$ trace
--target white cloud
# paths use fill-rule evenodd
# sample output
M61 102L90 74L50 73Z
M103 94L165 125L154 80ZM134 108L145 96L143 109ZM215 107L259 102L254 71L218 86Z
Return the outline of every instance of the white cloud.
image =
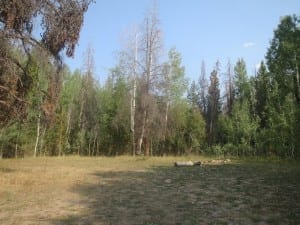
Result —
M255 46L255 43L251 42L245 42L243 45L244 48L249 48Z

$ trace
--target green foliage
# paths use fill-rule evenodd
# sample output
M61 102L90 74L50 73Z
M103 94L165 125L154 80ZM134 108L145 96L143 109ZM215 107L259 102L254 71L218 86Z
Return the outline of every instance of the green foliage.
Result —
M92 57L88 59L86 72L70 71L65 66L62 75L62 84L60 93L55 93L59 98L58 107L53 105L53 121L47 118L47 100L50 96L52 78L51 74L55 73L55 68L44 54L37 49L32 50L32 56L23 60L30 78L31 87L26 98L28 103L27 118L13 121L0 129L0 156L9 157L33 155L34 148L37 155L58 155L73 154L93 156L104 155L131 154L133 145L138 146L139 134L145 124L145 131L143 148L150 148L153 155L171 154L176 155L205 153L221 157L233 156L237 157L250 156L276 156L292 158L300 157L300 144L299 63L299 18L295 16L283 17L277 29L266 57L267 66L262 62L256 76L248 76L244 59L239 59L234 68L234 75L230 88L230 97L226 103L222 102L219 63L211 73L209 86L205 78L204 63L202 69L200 83L192 82L188 90L181 55L174 47L169 51L168 60L159 66L159 71L150 82L147 91L140 67L131 61L134 59L124 57L123 61L110 70L106 83L102 87L94 80L92 68ZM132 64L138 67L134 69L137 80L135 118L135 136L131 128L132 84Z
M223 148L219 145L214 145L209 148L209 153L214 155L218 157L220 157L224 155L224 153Z
M5 128L2 128L0 132L1 132L0 135L0 158L2 157L7 158L11 157L15 157L15 153L16 145L18 145L20 140L19 141L20 129L20 124L16 122Z
M224 153L237 156L252 155L254 154L253 150L253 146L256 141L256 135L258 127L258 121L251 118L250 110L248 102L235 102L232 112L230 116L224 115L220 117L219 128L219 140L224 144L225 148Z
M206 126L205 121L202 115L199 110L191 109L190 108L187 112L187 131L186 135L187 139L187 144L191 151L196 150L200 151L203 148L206 135L205 134L205 130Z
M220 115L221 109L220 92L219 83L218 70L214 69L211 74L210 79L210 85L208 89L208 93L207 100L208 104L207 111L206 119L207 125L207 132L208 142L209 146L211 146L217 142L216 138L217 136L217 132L219 113ZM217 64L218 66L218 61Z
M300 30L299 26L300 18L295 15L293 16L288 16L282 17L280 23L277 28L274 32L274 36L272 40L271 45L267 52L266 58L268 67L270 71L274 77L279 86L279 95L281 96L280 100L284 102L284 96L292 92L298 104L300 103L300 79L299 75L300 61Z
M186 121L187 123L187 117L188 105L184 102L179 102L175 105L172 105L170 109L168 127L168 131L166 139L166 143L164 147L165 149L161 152L163 153L172 154L172 152L176 154L182 154L187 149L187 145L185 137L187 126Z
M117 154L128 153L130 142L130 105L129 90L127 82L124 75L119 67L115 67L117 68L112 69L109 77L104 87L100 90L99 94L100 108L100 140L103 145L104 149L108 149L103 153L110 155L114 155L118 152Z
M231 143L226 143L222 148L224 156L226 157L231 156L238 156L238 151L239 153L238 146Z
M169 61L166 66L169 67L165 69L169 70L164 72L167 73L166 86L169 90L166 91L170 93L166 93L167 95L169 94L170 100L174 102L179 101L182 97L183 95L186 91L188 85L188 81L185 77L185 68L181 65L182 63L182 59L181 55L175 48L171 48L169 51L168 55L169 57Z
M187 99L190 104L193 108L197 108L199 103L199 88L195 81L192 81L192 82L189 89L187 93Z
M297 114L295 106L294 107L293 97L290 95L285 98L283 105L281 105L279 110L276 110L276 108L270 108L270 115L268 119L269 129L269 143L269 150L271 153L286 157L295 157L296 145L295 147L297 135L296 137L297 128L296 128L299 124L297 126Z
M252 120L250 114L249 104L247 102L243 103L239 103L237 101L233 108L231 121L232 125L232 131L229 136L233 144L241 144L250 145L254 140L257 127L257 122Z
M165 153L170 154L175 154L179 155L185 153L199 153L204 145L205 139L205 122L200 112L196 110L184 102L182 101L174 105L170 109L170 116L168 126L168 133L165 148Z
M260 127L264 129L267 125L267 119L268 117L267 112L267 107L270 99L271 89L271 82L270 75L267 71L267 69L264 63L265 62L261 62L260 67L256 76L255 83L255 100L256 98L255 107L255 112L258 116L260 120Z
M299 157L299 150L300 146L298 140L300 135L299 128L300 83L299 71L300 65L300 33L299 24L300 18L294 15L282 17L280 23L274 33L274 37L268 50L266 58L268 67L270 71L271 81L271 91L267 107L266 117L268 129L264 129L261 133L264 135L266 140L261 148L267 148L270 154L275 154L286 157Z
M218 120L218 136L219 142L223 144L232 143L233 140L232 140L230 135L232 134L234 129L233 124L231 120L231 117L225 114L221 114Z
M250 84L247 76L246 65L245 61L243 59L239 59L236 64L234 68L235 75L234 79L234 83L236 92L235 94L236 98L240 101L244 101L249 99L250 97Z

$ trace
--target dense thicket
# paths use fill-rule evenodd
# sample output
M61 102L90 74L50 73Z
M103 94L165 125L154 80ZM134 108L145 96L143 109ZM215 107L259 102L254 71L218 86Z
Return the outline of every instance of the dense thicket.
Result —
M167 60L162 60L163 45L159 20L154 12L150 12L146 16L139 31L133 33L125 47L121 50L119 59L114 68L110 69L106 82L102 86L94 79L94 69L93 52L88 49L82 71L69 71L66 65L62 71L60 93L56 106L53 112L51 125L44 115L45 93L49 93L48 76L56 67L41 60L42 53L38 48L31 51L31 60L26 71L34 83L23 96L30 104L27 111L28 116L23 121L10 119L9 124L0 130L0 154L6 157L29 155L57 155L74 154L94 156L101 155L134 154L154 155L199 153L240 156L267 155L296 158L300 156L300 104L299 100L300 90L299 68L300 64L300 40L299 17L295 16L282 17L266 55L266 60L261 62L259 69L255 74L248 74L245 61L241 58L233 66L229 61L223 72L218 61L207 78L204 60L201 66L201 73L197 81L188 82L180 53L174 48L169 50ZM20 54L7 40L1 39L6 44L1 46L16 55ZM2 80L10 70L2 66L0 71Z

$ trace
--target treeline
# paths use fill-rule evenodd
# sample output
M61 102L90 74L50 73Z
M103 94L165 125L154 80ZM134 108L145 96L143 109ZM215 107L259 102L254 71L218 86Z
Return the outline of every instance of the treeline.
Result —
M295 158L300 156L300 80L299 76L300 56L300 43L299 16L287 16L282 18L276 30L265 59L255 74L247 74L246 63L241 57L233 66L229 61L222 72L219 61L208 74L203 61L201 67L201 73L197 81L188 82L180 53L174 48L169 50L167 60L163 60L163 51L160 24L155 12L150 12L146 16L138 31L131 31L124 47L120 52L116 66L110 69L106 83L101 85L95 80L93 50L88 48L82 70L70 71L67 66L63 66L59 76L49 79L48 74L55 69L47 56L43 56L37 49L32 49L30 60L19 51L15 52L31 62L27 64L33 84L26 96L26 116L20 116L10 120L0 128L0 154L4 157L10 157L50 155L52 156L74 154L89 156L128 154L157 155L207 154L241 156L275 156ZM57 101L48 102L49 89L57 94Z
M65 53L67 57L73 56L76 45L79 39L79 34L84 19L84 15L93 0L42 0L38 1L34 0L21 1L17 0L0 1L0 156L8 157L24 155L27 149L26 153L32 155L37 153L37 149L39 145L40 136L46 136L46 129L41 128L41 124L46 124L49 126L55 123L57 115L57 106L60 98L62 66L62 59L61 55ZM44 132L40 135L34 135L32 127L37 125L37 133ZM39 144L32 148L32 143ZM34 136L36 136L36 142L32 141Z

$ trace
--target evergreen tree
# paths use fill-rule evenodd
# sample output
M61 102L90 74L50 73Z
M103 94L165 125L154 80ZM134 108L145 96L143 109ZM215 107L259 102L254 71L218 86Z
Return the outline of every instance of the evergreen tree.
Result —
M294 156L298 157L300 155L300 151L296 150L300 148L300 143L299 139L300 131L299 125L300 119L300 79L299 75L300 59L300 33L299 24L300 18L295 15L292 16L286 16L282 18L277 28L274 32L274 36L272 40L270 48L268 49L266 57L268 68L270 72L272 88L272 94L270 98L270 103L268 109L270 114L268 118L268 122L270 126L270 132L277 137L276 141L280 140L280 142L269 151L276 152L280 152L284 155ZM272 147L275 141L269 143Z
M282 17L280 23L277 28L274 32L274 36L272 40L270 48L268 49L266 57L268 68L273 75L277 82L279 86L279 91L280 96L282 96L281 100L284 101L284 97L289 93L293 93L295 99L298 104L300 104L300 77L299 73L300 63L300 30L299 26L300 18L295 15L293 16L288 16Z
M236 99L242 102L250 99L250 86L249 81L247 76L246 65L245 61L243 59L239 59L236 64L234 68L235 77L234 78L234 83L236 94L235 92Z
M182 59L180 53L175 50L177 49L171 48L168 54L169 58L167 63L164 64L163 72L164 76L163 85L163 91L164 97L163 95L165 105L164 124L163 138L164 144L166 149L167 139L169 133L168 126L170 114L170 108L172 105L176 105L180 100L181 102L184 92L186 92L188 80L184 77L185 73L184 67L181 64Z
M263 61L262 61L256 76L255 85L255 89L256 105L255 110L256 108L256 113L260 119L260 127L264 129L267 125L267 120L268 116L267 111L267 106L271 90L271 83L270 76Z
M104 86L101 90L99 94L100 110L100 141L104 150L102 153L108 155L114 155L119 154L128 153L129 148L130 144L130 129L128 129L130 126L130 104L129 85L126 80L125 76L121 67L116 66L110 70L110 73L106 82Z
M217 128L218 117L221 110L220 95L219 82L218 73L216 69L212 71L210 78L210 85L208 89L208 94L207 98L208 102L207 117L207 127L208 143L210 146L216 142Z
M189 89L187 93L187 99L190 104L193 108L198 108L199 104L199 88L195 81L192 81L192 82Z
M251 118L250 109L249 103L247 101L243 102L236 102L233 107L232 114L230 121L231 125L228 125L233 128L230 130L229 137L230 142L236 146L237 152L236 152L238 156L251 155L255 154L253 151L252 144L255 143L256 137L256 133L258 126L258 125L257 121Z

